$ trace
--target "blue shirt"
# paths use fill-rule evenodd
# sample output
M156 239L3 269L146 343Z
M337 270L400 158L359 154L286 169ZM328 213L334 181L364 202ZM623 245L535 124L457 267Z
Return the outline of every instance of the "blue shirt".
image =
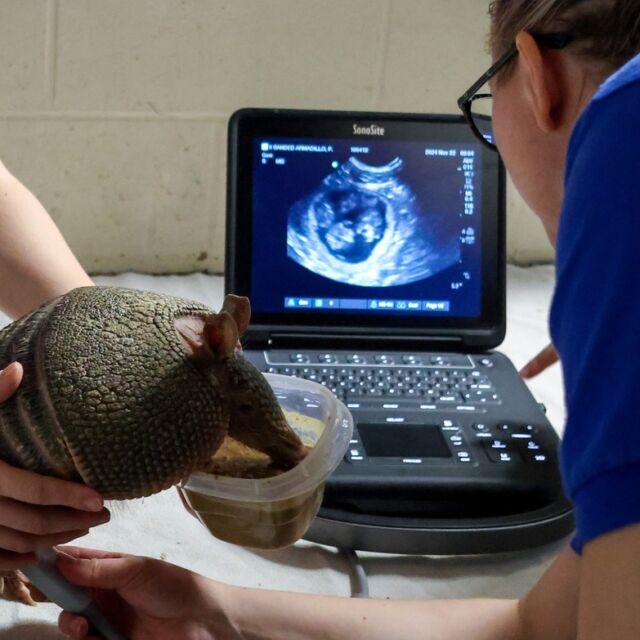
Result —
M552 337L563 364L567 421L561 452L562 471L566 489L576 508L577 534L572 546L580 553L584 544L601 535L640 522L640 56L637 56L604 83L576 124L569 144L565 182L565 196L557 240L557 282L550 319Z

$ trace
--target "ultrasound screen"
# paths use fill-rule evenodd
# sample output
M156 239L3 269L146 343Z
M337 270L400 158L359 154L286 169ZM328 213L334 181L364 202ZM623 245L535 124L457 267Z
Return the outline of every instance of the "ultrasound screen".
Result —
M409 315L479 318L482 304L481 269L481 173L480 150L474 143L433 144L413 141L367 140L358 145L351 139L327 139L259 138L253 140L251 300L255 311L297 313L312 310L318 314Z

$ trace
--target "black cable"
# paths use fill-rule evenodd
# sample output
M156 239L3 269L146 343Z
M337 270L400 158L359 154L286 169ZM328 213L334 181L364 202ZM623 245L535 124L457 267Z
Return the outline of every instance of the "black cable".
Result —
M351 568L350 580L351 588L351 597L356 598L370 598L367 575L359 557L355 551L351 549L342 549L341 551L345 556Z

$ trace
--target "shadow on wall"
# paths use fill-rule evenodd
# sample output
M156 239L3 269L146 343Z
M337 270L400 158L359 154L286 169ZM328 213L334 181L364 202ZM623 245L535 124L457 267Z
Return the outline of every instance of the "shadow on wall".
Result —
M49 624L34 623L30 624L20 624L8 630L0 631L0 640L62 640L66 637L58 630L56 626Z

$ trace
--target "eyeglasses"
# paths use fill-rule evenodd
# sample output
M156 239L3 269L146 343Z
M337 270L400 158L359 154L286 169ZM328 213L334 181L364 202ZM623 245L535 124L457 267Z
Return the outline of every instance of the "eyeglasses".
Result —
M494 151L498 151L495 141L492 124L492 93L478 93L492 78L518 55L518 50L515 44L492 65L458 100L458 105L471 129L480 142L487 147ZM566 47L573 39L569 33L551 33L549 34L531 34L540 47L560 50Z

